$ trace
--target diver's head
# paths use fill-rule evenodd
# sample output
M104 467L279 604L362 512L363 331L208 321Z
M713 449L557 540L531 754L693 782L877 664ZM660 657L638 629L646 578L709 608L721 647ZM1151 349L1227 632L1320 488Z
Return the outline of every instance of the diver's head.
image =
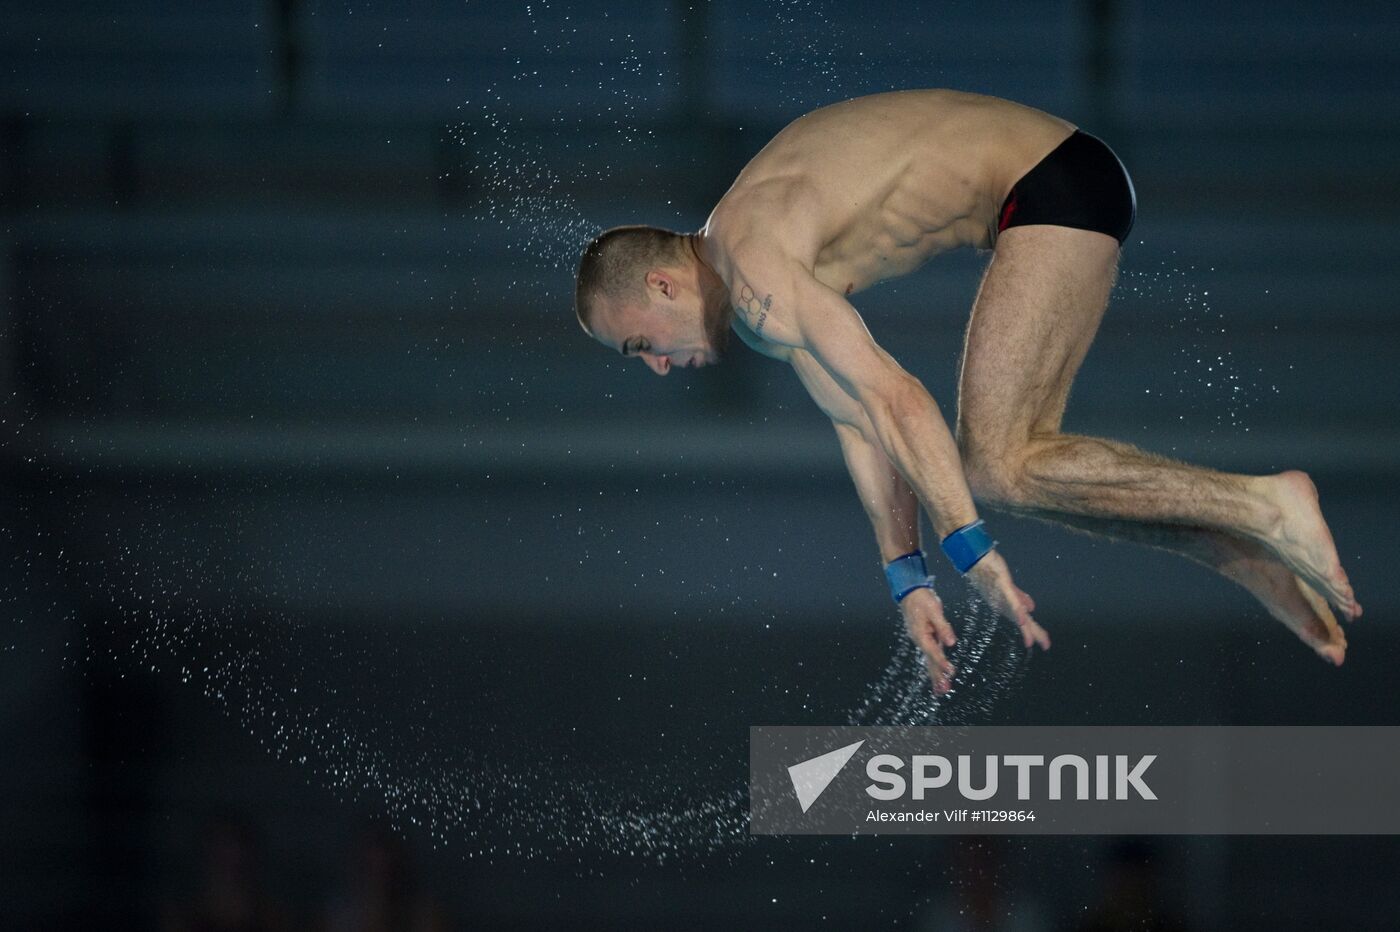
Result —
M709 365L718 362L727 341L729 312L719 280L699 258L692 237L655 227L636 225L611 228L594 238L585 249L577 271L575 308L582 329L597 341L628 356L640 356L655 373L665 376L671 368Z

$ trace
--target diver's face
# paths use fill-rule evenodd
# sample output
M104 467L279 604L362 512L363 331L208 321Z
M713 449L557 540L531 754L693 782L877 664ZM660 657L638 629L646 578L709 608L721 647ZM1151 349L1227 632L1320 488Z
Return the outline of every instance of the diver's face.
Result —
M595 339L626 356L641 358L655 374L664 376L673 368L695 368L719 362L722 346L722 336L706 325L704 309L697 295L669 294L649 288L647 304L630 303L605 307L594 329Z
M598 339L626 356L640 358L656 374L664 376L674 367L685 368L697 367L718 361L718 353L706 341L698 310L687 315L679 309L664 310L631 306L610 315L614 325L608 328L609 334L597 333Z

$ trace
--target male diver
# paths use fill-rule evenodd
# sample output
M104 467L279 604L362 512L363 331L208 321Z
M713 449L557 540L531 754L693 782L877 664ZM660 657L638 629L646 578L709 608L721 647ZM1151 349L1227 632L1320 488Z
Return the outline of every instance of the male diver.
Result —
M1011 101L945 90L909 90L853 99L817 110L788 125L746 165L698 233L682 234L640 225L609 229L587 244L577 271L576 312L591 337L665 376L670 369L717 363L732 328L751 349L788 363L835 427L847 466L873 527L893 596L938 693L949 690L955 671L943 652L956 641L925 565L918 515L921 502L945 554L996 610L1019 625L1026 647L1051 643L974 508L974 496L995 507L1173 551L1206 564L1245 588L1322 657L1340 666L1347 642L1328 604L1350 620L1361 614L1308 476L1297 471L1261 476L1228 474L1170 460L1112 440L1060 432L1070 387L1100 324L1137 206L1131 179L1108 145L1061 119ZM938 253L964 246L993 251L974 303L962 353L955 438L924 386L876 344L847 298L880 281L909 273Z

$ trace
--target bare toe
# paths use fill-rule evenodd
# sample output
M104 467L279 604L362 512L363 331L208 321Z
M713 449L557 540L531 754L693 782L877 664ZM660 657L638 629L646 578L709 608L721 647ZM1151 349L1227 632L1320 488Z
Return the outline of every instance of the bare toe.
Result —
M1339 667L1344 663L1346 646L1343 642L1343 644L1329 644L1317 649L1317 653L1324 659L1329 661L1335 666Z
M1302 580L1295 577L1294 581L1297 591L1302 594L1312 615L1298 630L1298 635L1322 657L1337 666L1342 666L1347 646L1345 635L1326 603L1316 591Z

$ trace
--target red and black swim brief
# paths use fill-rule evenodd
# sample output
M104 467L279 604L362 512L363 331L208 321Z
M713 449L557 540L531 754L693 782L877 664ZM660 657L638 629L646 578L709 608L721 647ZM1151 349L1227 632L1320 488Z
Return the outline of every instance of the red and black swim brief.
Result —
M1107 145L1092 135L1077 130L1025 174L1012 188L1001 208L998 232L1016 226L1041 224L1056 225L1105 233L1123 243L1134 224L1137 200L1131 180L1121 162Z

